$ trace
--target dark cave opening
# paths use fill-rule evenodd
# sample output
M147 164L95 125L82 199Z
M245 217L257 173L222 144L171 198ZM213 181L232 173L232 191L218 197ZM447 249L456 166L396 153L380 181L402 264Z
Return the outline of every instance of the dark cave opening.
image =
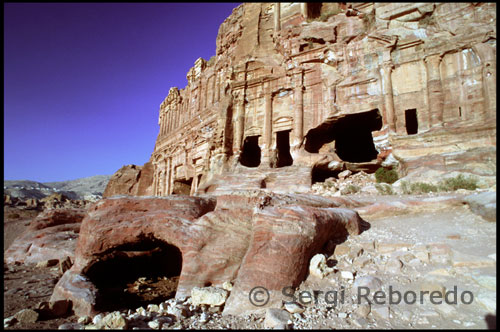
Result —
M180 179L174 181L172 194L185 195L190 195L192 182L193 182L193 178L190 178L186 180Z
M276 167L292 166L293 162L293 159L290 153L290 135L291 129L286 131L280 131L276 133L277 151L277 162Z
M249 167L259 167L261 160L261 150L258 143L259 136L249 136L245 138L240 159L240 163L244 166Z
M348 115L330 122L326 122L308 132L306 136L305 150L311 153L318 153L322 146L335 140L335 147L337 155L344 161L353 162L367 162L376 158L378 153L374 146L373 139L371 132L382 128L382 119L378 109L371 110L371 111Z
M315 166L312 170L312 184L319 182L325 182L325 180L331 177L338 178L338 174L342 171L333 171L326 168L322 168Z
M317 3L313 2L311 3L307 3L307 17L312 19L320 17L321 13L322 3L318 2Z
M418 132L418 127L417 110L415 109L409 109L405 110L405 121L407 133L409 135L417 134Z
M153 238L144 238L137 242L119 246L88 268L85 274L99 290L95 308L100 311L110 311L135 308L149 304L158 304L171 298L175 297L178 281L182 267L182 254L177 247Z

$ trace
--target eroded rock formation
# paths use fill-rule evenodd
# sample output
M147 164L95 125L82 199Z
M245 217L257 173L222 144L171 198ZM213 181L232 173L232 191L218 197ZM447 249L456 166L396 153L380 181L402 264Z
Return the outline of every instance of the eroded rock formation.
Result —
M56 286L51 300L68 299L73 302L73 309L78 316L95 315L102 307L102 303L109 294L102 286L104 281L111 282L113 288L119 288L118 293L108 299L116 302L123 293L119 287L120 280L131 274L148 275L148 269L160 269L164 276L175 272L180 276L175 298L183 299L191 295L191 289L208 285L221 286L226 282L232 282L234 286L224 309L226 313L238 314L259 309L248 302L248 293L256 284L265 287L271 291L279 291L285 286L298 286L306 276L310 258L321 249L327 241L335 239L344 240L349 235L359 234L367 225L356 212L343 208L338 208L339 204L332 200L315 196L258 194L247 196L224 195L213 197L170 196L163 198L116 197L102 200L92 206L82 224L73 267L65 273ZM157 260L138 263L141 257L153 257L156 252ZM282 299L272 298L269 306Z
M153 168L151 163L147 162L143 166L129 165L124 166L114 173L104 190L103 197L109 197L115 195L125 195L138 196L151 195L152 193Z
M166 195L174 193L196 193L199 188L210 186L220 173L239 173L243 166L264 171L288 166L309 168L309 180L313 170L331 174L347 169L372 172L380 166L396 166L401 175L424 170L452 171L457 170L491 176L496 174L496 3L246 3L237 7L219 28L216 55L208 61L199 58L187 74L188 84L184 89L172 88L160 107L160 130L151 159L154 166L152 189L153 195ZM481 158L483 165L477 168L476 158Z

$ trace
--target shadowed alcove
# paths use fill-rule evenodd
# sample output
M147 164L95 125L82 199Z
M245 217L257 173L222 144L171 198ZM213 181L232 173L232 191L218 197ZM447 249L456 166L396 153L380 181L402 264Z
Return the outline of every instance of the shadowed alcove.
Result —
M285 131L280 131L276 133L277 155L277 167L291 166L293 163L293 159L290 153L290 134L291 130L287 130Z
M248 136L244 140L240 162L243 166L250 167L257 167L260 165L261 157L261 150L258 143L259 136Z
M188 195L190 194L193 178L190 178L186 180L179 179L174 181L173 189L172 194Z
M378 153L373 142L372 131L380 130L382 127L382 120L378 108L370 111L354 114L346 115L340 118L325 121L319 126L309 131L306 136L305 150L311 153L318 153L322 146L335 140L335 146L337 155L344 161L353 162L367 162L376 159Z
M98 295L96 301L96 309L100 311L108 311L135 308L149 304L158 304L175 296L178 282L182 267L182 253L177 247L152 237L141 237L137 242L121 245L103 255L92 265L83 272L98 289Z

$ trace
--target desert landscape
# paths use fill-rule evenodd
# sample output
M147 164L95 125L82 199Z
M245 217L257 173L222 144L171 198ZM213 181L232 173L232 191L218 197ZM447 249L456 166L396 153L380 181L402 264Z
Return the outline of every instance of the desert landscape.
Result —
M125 165L113 174L62 182L4 181L4 329L378 329L496 329L496 3L245 3L236 7L219 29L215 56L207 60L199 58L188 72L186 88L171 87L159 110L159 131L152 154L144 165Z

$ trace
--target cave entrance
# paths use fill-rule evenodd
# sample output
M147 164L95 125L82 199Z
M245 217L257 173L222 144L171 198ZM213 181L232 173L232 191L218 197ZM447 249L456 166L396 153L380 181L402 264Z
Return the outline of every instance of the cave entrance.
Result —
M190 195L192 182L193 182L193 178L190 178L186 180L182 179L176 180L174 181L172 194L186 195Z
M335 153L344 161L358 163L371 161L377 157L378 153L375 148L371 131L382 129L382 119L378 109L355 114L346 115L323 123L319 126L309 131L306 136L305 150L311 153L318 153L322 146L335 140Z
M293 159L290 153L290 135L291 129L286 131L280 131L276 133L277 151L277 162L276 167L292 166L293 162Z
M126 309L132 309L150 304L158 304L174 297L176 293L178 282L182 267L182 254L178 248L163 241L151 237L142 239L135 243L122 245L115 248L107 254L103 255L99 260L83 272L99 290L95 308L99 311L112 311Z
M258 144L259 136L248 136L244 140L240 162L243 166L250 167L259 167L261 160L261 150Z
M418 127L417 110L415 109L409 109L405 110L405 121L407 133L409 135L417 134L418 132Z
M321 14L322 3L318 2L319 3L313 2L315 3L307 3L307 17L312 19L317 18L319 18Z
M338 174L342 171L333 171L326 168L315 166L312 170L312 184L319 182L325 182L326 179L333 177L337 179L338 179Z

